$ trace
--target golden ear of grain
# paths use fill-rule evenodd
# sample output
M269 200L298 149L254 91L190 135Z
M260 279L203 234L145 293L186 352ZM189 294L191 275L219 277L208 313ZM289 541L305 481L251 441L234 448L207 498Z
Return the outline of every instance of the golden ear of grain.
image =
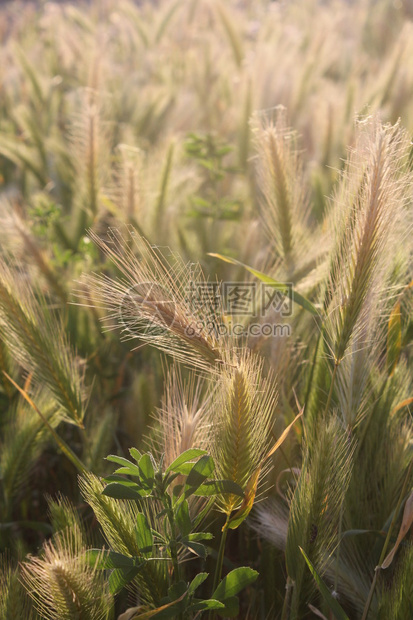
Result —
M205 378L197 377L193 372L184 378L179 365L173 365L166 375L165 393L162 402L162 406L156 411L154 418L155 422L153 444L152 448L154 453L164 454L164 464L166 468L181 454L191 448L207 449L211 429L210 394L208 391Z
M262 359L244 352L239 359L231 364L224 365L217 391L213 398L213 423L215 432L211 439L211 453L214 458L217 474L220 478L231 480L244 489L268 452L271 428L276 400L276 390L272 378L264 379L262 375L263 365ZM228 496L218 499L221 508L227 515L240 506L241 498L233 496Z
M356 146L349 158L337 195L341 204L337 204L338 217L336 246L333 253L331 270L326 297L326 331L331 352L336 363L340 363L348 348L351 338L362 331L368 316L368 308L377 302L381 284L401 237L395 234L400 227L405 201L405 190L410 179L406 169L409 145L406 133L399 126L383 125L374 117L359 125Z
M310 231L308 225L308 208L309 204L306 194L306 185L297 146L297 134L287 127L286 109L280 106L276 109L275 119L255 119L255 142L258 153L257 158L257 170L259 186L262 193L261 210L261 215L271 243L274 247L278 256L282 258L284 266L291 275L302 254L303 248Z
M109 152L107 130L102 123L102 103L97 92L89 88L82 91L79 112L73 116L71 131L71 148L74 165L77 174L76 195L77 206L79 210L79 227L82 222L85 228L87 220L82 214L88 214L93 217L97 215L100 205L100 200L104 182L107 181L108 167L108 156ZM83 236L84 229L79 232Z
M42 618L53 620L65 618L78 617L80 613L90 620L103 620L108 610L112 607L113 599L103 573L98 567L99 557L94 565L90 565L86 557L86 549L83 545L83 537L76 526L56 535L53 540L45 543L42 557L31 557L23 563L21 572L23 584Z
M301 546L311 557L311 561L323 570L337 541L336 537L342 504L350 481L353 460L354 448L349 441L348 435L342 428L338 418L333 418L320 424L318 435L312 445L308 445L305 455L300 477L290 503L290 513L286 546L286 563L289 577L294 580L297 594L293 602L293 610L296 615L302 599L310 595L315 586L312 577L303 570L304 566L302 558L295 551Z
M117 279L101 274L85 277L83 283L95 305L109 312L104 320L108 322L110 328L121 328L124 339L137 339L171 355L178 361L201 370L214 371L217 362L222 362L230 345L228 338L220 336L220 311L216 309L217 298L204 277L199 265L186 265L179 257L152 247L131 228L125 237L119 230L110 230L106 242L91 231L91 238L112 262L122 277ZM202 287L203 295L201 302L196 298L198 287Z
M17 362L28 372L32 373L37 384L47 387L59 405L66 421L82 427L84 412L84 396L83 379L78 362L69 346L62 321L55 318L47 309L45 300L38 289L31 288L25 281L23 271L13 270L0 260L0 333L9 350Z

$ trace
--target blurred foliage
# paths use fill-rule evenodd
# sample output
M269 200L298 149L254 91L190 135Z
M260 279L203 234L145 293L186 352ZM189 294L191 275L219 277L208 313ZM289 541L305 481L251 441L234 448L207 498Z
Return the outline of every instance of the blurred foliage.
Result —
M125 284L135 285L133 269L122 271L122 259L142 260L130 230L156 248L157 273L173 273L177 281L161 283L187 307L181 279L198 262L205 282L255 282L254 269L282 290L285 281L329 319L322 323L296 304L289 318L273 308L270 321L292 326L290 338L250 335L247 342L236 338L217 348L225 363L224 346L261 355L277 378L278 399L271 432L278 437L297 414L297 402L306 408L303 425L296 425L266 473L269 500L253 509L250 524L228 533L224 570L246 565L261 571L257 583L241 595L240 618L309 618L330 612L298 547L302 547L319 578L338 593L338 601L350 618L407 620L411 603L411 533L404 538L393 565L371 584L388 532L387 551L395 542L412 480L412 240L413 10L412 0L298 0L287 2L244 0L17 2L0 5L0 465L0 551L5 553L0 569L0 617L55 618L36 601L36 612L20 583L18 564L30 554L38 572L32 584L50 583L61 594L59 556L84 589L79 590L87 618L112 618L141 603L136 590L120 592L114 604L103 573L77 557L87 548L105 544L98 522L116 518L116 510L103 502L101 477L109 475L106 454L126 455L131 445L143 451L159 442L159 429L151 417L164 406L165 379L171 360L141 340L129 341L112 303ZM363 244L354 232L362 230L374 170L383 182L385 201L378 208L378 226L367 264L362 271ZM84 273L112 282L112 298L99 305L96 291L80 280ZM112 228L126 231L117 247L118 261L104 250ZM116 526L130 533L137 508L127 504ZM344 336L336 331L351 299L355 303ZM205 563L210 573L216 560L218 544L214 540ZM370 117L397 129L369 132ZM192 579L205 561L197 559L185 576ZM211 519L208 526L218 539L222 524ZM339 341L346 353L335 358L334 343ZM79 470L83 475L82 494L76 478ZM198 395L200 403L208 392L203 386ZM236 317L247 328L250 318ZM182 382L191 375L185 366Z

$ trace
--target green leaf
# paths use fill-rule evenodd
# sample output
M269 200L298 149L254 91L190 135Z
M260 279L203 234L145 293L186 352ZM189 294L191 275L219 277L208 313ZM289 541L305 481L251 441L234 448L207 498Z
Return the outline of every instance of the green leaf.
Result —
M144 454L139 461L138 466L140 473L140 477L141 483L149 489L152 490L154 482L154 470L151 458L149 454Z
M149 524L146 516L142 513L138 513L137 516L135 533L138 546L142 553L146 549L152 550L153 544L153 536L152 531Z
M219 601L212 599L208 599L204 600L198 600L193 603L188 607L188 611L191 612L206 610L212 610L225 609L225 604Z
M194 448L187 450L177 457L166 470L165 473L172 471L182 473L177 470L181 465L206 454L206 451L199 449Z
M289 285L277 281L265 274L235 259L215 253L210 253L209 255L220 259L228 263L244 267L248 271L255 276L261 281L274 288L293 301L314 315L319 315L318 311L314 305L302 295L295 291Z
M122 466L126 471L122 471L122 473L127 473L133 476L140 476L140 471L137 465L134 464L125 458L114 455L110 455L105 458L109 461L116 463ZM118 469L116 473L121 473Z
M187 463L183 463L175 468L175 473L173 474L169 473L169 476L173 477L172 478L173 481L174 477L175 477L179 475L183 475L187 476L190 472L196 463L192 462L185 462Z
M162 544L167 545L168 542L165 536L164 536L159 532L156 530L152 528L151 529L151 533L152 531L153 538L161 542Z
M208 573L204 572L200 573L194 577L194 578L191 582L188 589L188 594L191 595L195 592L198 587L206 580L209 575Z
M221 581L212 596L212 598L223 601L234 596L243 589L255 581L258 577L258 572L248 567L241 567L233 570Z
M139 500L143 497L147 496L150 491L148 490L142 489L136 485L132 487L126 484L119 482L114 482L107 485L102 492L103 495L117 499L124 500Z
M193 552L198 556L204 559L206 559L206 558L208 554L207 548L202 544L201 543L187 540L186 542L183 542L184 546Z
M317 584L321 594L325 602L337 620L350 620L338 602L332 595L326 584L324 582L307 556L303 549L300 546L299 548L315 580Z
M180 484L179 485L175 485L172 492L173 494L173 499L176 500L180 494L184 486L185 485Z
M123 466L115 470L114 473L116 475L124 475L134 476L136 477L141 474L136 473L132 473L132 471L130 468L126 467Z
M207 502L205 506L197 515L194 519L193 524L193 529L195 529L200 526L200 525L212 508L215 502L214 496L207 501Z
M187 498L195 492L213 472L215 466L213 460L210 456L204 455L199 460L194 466L189 474L187 478L183 497Z
M211 496L221 494L230 494L239 496L244 498L244 491L239 485L234 482L230 480L213 480L211 481L207 481L200 486L195 493L195 495L200 496Z
M132 457L138 463L139 461L142 457L142 453L137 450L137 449L132 447L132 448L129 449L129 452Z
M113 570L109 577L109 589L111 594L114 595L118 594L128 583L130 583L139 572L140 568L135 567L128 569L117 569Z
M177 524L180 532L183 537L187 536L191 532L192 526L191 518L190 518L188 502L185 500L181 503L180 503L176 511L175 518Z
M214 538L213 534L209 532L194 532L194 533L187 534L189 535L183 540L189 541L210 540Z
M93 566L97 564L97 568L102 569L120 569L141 568L146 563L146 559L141 557L132 557L123 555L123 554L112 551L102 553L102 549L91 549L86 551L86 558L89 564Z
M108 483L111 482L118 482L125 486L136 488L136 487L141 488L137 483L128 479L127 479L123 476L116 473L108 475L104 479L104 481Z

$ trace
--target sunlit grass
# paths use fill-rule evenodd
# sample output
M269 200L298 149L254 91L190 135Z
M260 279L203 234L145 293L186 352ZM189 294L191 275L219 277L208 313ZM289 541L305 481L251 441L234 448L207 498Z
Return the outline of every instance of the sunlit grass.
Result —
M0 618L82 618L130 620L141 617L210 618L228 613L243 619L335 617L363 620L404 620L413 615L411 579L412 402L412 224L413 42L411 1L292 2L200 0L147 2L105 0L80 3L7 4L0 9L0 316L0 553ZM230 316L222 283L257 293L255 308ZM121 466L114 475L106 456ZM386 555L392 566L379 569Z

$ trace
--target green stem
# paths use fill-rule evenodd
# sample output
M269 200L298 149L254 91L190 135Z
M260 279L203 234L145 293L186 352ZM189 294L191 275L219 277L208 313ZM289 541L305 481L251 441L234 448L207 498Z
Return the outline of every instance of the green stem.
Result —
M327 413L331 402L332 397L335 380L336 376L337 370L339 363L338 361L335 361L334 369L333 372L329 391L327 401L324 412L324 417Z
M32 400L25 390L23 390L4 370L3 373L6 377L19 392L39 416L43 423L50 432L58 446L65 455L72 463L77 468L80 473L88 472L87 468L69 446L60 436L51 425L47 419Z
M286 585L286 590L282 611L281 620L288 620L289 616L290 606L290 601L294 583L293 581L288 575Z
M228 513L226 521L222 530L222 534L218 554L217 561L214 578L212 593L213 594L218 586L221 576L224 557L227 534L230 516ZM209 614L209 620L211 620L216 616L212 610Z
M370 589L361 620L366 620L368 615L371 603L374 593L378 574L381 568L381 566L386 556L387 549L392 533L396 521L399 513L401 504L403 500L406 490L413 464L411 460L403 485L392 520L385 540L378 564L375 569L373 580Z
M340 553L341 549L342 529L343 525L344 503L344 488L343 491L343 497L341 503L339 518L338 534L337 551L335 566L334 591L336 592L338 591L339 569ZM351 436L351 429L348 428L348 437L349 443Z
M171 532L171 538L169 543L172 562L173 564L174 580L177 584L180 580L180 574L178 558L177 550L177 546L175 536L175 522L174 518L173 511L170 504L169 498L167 498L165 504L168 519L170 524Z
M218 585L221 577L225 548L226 541L228 529L229 515L222 531L222 533L218 556L214 580L213 591L214 592Z
M338 582L339 566L340 546L342 529L342 525L344 508L344 503L342 499L340 510L339 520L338 537L338 541L335 571L334 588L337 592ZM335 382L337 370L340 361L335 360L334 368L327 400L324 412L324 416L326 415L330 406L331 401Z
M315 368L317 362L317 358L321 340L323 326L322 328L321 326L314 351L311 367L310 374L308 381L305 398L304 403L305 410L306 412L309 401L313 384L313 380Z

